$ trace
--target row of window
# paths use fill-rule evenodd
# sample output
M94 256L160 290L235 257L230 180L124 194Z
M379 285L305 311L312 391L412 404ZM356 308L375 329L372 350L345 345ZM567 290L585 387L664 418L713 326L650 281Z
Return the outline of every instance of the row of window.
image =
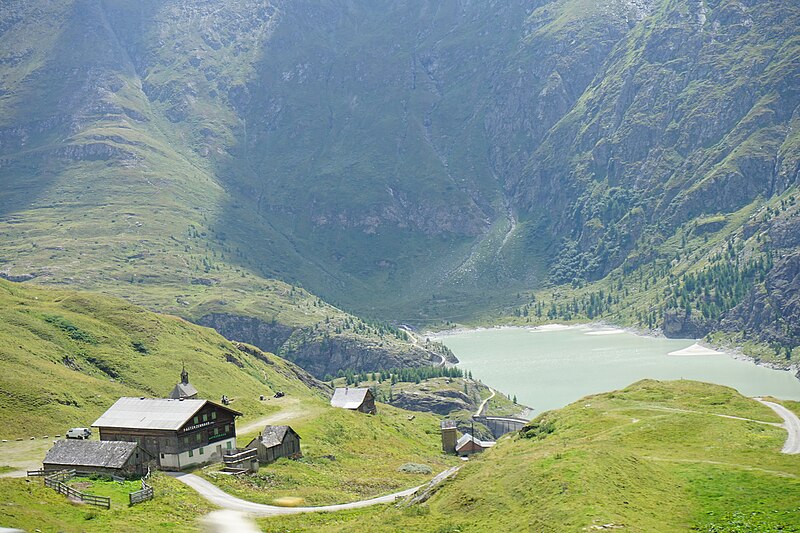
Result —
M231 448L232 450L232 444L229 440L226 444L226 449L230 450ZM193 450L189 450L188 454L189 458L194 456L194 452ZM200 448L199 449L199 455L204 455L204 448L202 447Z
M226 442L226 449L231 451L232 447L232 443L233 442L230 441ZM190 450L189 449L188 454L189 458L194 456L194 450ZM199 448L199 453L200 455L204 455L204 448L200 447L202 448ZM165 453L161 453L161 459L165 459ZM138 453L137 455L137 460L138 458Z
M209 414L205 412L202 416L202 421L206 423L209 419ZM200 417L198 416L194 416L193 419L193 424L196 425L200 423ZM216 411L212 411L210 415L211 420L216 420L217 416L217 412Z

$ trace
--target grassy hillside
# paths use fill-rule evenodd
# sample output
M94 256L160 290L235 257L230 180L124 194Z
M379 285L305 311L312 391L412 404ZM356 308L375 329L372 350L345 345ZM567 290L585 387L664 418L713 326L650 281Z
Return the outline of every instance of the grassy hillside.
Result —
M218 467L203 468L202 475L228 492L248 500L271 504L278 497L300 497L309 505L325 505L360 500L402 490L424 483L434 475L455 464L458 459L442 454L439 430L439 418L428 413L414 413L378 403L378 414L374 416L325 406L301 413L286 421L299 433L304 457L298 461L282 460L263 467L253 476L235 476L214 474ZM427 466L427 473L405 472L401 468L408 463ZM240 447L246 445L257 431L242 433L238 439Z
M502 439L494 449L467 463L453 481L447 483L427 503L403 509L390 507L331 515L268 519L261 522L265 531L293 531L312 527L328 531L345 531L360 527L396 531L463 531L514 530L582 531L612 527L624 531L800 531L800 457L780 454L787 432L775 426L717 416L722 414L776 423L774 412L726 387L686 381L665 382L641 381L623 390L587 397L560 410L542 414L528 427L527 436L517 435Z
M299 378L314 382L308 374L278 357L255 350L244 351L212 330L194 325L179 318L156 314L123 301L89 293L79 293L0 281L0 416L1 438L10 438L62 433L70 426L87 426L121 395L165 397L179 380L182 365L186 365L191 381L205 398L217 400L224 394L234 399L233 407L246 414L244 421L276 410L269 403L259 401L259 397L283 389L289 396L323 402L323 394L307 387Z
M121 300L99 295L0 281L0 438L11 440L0 444L0 474L38 466L54 436L73 426L88 426L121 395L164 397L174 385L184 364L201 397L217 400L224 394L233 400L232 407L245 414L237 423L239 445L244 446L268 423L290 424L302 435L303 460L285 460L263 467L257 475L237 478L215 475L218 465L202 469L200 473L231 492L256 501L270 502L281 496L302 497L310 504L338 503L376 496L420 484L457 460L442 454L436 415L412 413L380 403L378 416L370 416L330 407L327 387L294 364L250 346L227 341L212 329L203 328L176 317L156 314ZM85 510L39 488L39 483L0 478L0 489L7 504L0 511L2 523L47 531L136 530L147 520L158 530L186 530L197 526L196 520L211 508L170 478L157 478L155 500L128 510L120 501L124 491L112 483L94 488L119 495L111 512ZM428 473L403 472L400 467L408 463L427 465ZM278 400L270 396L280 390L286 395Z
M131 507L127 505L128 493L131 487L117 482L100 484L105 490L90 489L93 494L104 495L112 498L112 509L105 510L71 502L53 490L44 487L40 480L12 479L0 478L0 488L3 492L4 505L0 506L0 520L4 527L17 527L29 531L36 529L48 533L64 532L107 531L134 533L147 530L171 532L200 531L198 517L216 509L191 489L180 482L165 475L155 474L151 482L159 498Z

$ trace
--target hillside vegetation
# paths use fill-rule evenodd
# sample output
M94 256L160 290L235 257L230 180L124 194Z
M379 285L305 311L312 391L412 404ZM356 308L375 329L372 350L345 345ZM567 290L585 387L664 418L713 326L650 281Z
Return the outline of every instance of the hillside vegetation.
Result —
M395 506L327 515L266 519L260 522L265 531L291 531L315 528L327 531L350 531L356 528L378 528L385 531L454 531L519 530L576 531L599 530L642 531L771 532L800 530L800 456L780 454L787 432L773 425L718 416L727 415L767 422L780 421L771 410L725 387L689 381L661 382L644 380L620 391L590 396L559 410L542 414L518 435L502 438L496 447L466 464L457 475L424 504L401 508Z
M72 426L88 426L120 396L165 397L179 380L183 364L202 397L217 401L225 394L234 400L232 407L244 413L246 421L277 410L267 402L259 402L260 395L270 396L278 390L312 403L325 403L327 387L293 364L253 348L242 349L210 329L197 326L175 317L156 314L123 301L98 295L22 285L0 280L0 425L3 439L62 433Z
M403 324L496 319L527 310L555 287L555 315L601 317L664 330L670 335L743 334L786 354L798 345L798 201L798 5L787 1L553 0L496 4L327 0L323 2L233 1L13 0L0 7L0 271L9 279L71 284L116 295L217 328L227 336L285 355L321 374L330 345L344 355L339 368L369 369L430 361L429 355L379 327L343 328L352 318L338 308ZM578 313L557 296L591 284L587 292L576 295ZM337 308L298 288L300 284Z

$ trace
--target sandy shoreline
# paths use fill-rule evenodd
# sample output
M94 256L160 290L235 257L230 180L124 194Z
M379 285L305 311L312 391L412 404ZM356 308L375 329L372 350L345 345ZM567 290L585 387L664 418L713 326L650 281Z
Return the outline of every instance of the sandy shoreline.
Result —
M709 348L698 343L696 343L686 348L668 353L669 356L694 356L717 355L726 355L733 356L725 352L722 352Z

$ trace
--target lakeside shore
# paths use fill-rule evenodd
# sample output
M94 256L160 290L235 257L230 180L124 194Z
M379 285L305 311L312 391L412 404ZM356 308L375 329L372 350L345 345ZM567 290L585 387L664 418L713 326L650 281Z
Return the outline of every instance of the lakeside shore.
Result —
M639 337L668 338L659 330L642 330L638 328L624 327L604 322L589 322L573 324L553 323L531 326L501 325L470 328L466 327L457 327L445 330L433 331L423 331L419 335L441 342L445 337L484 331L518 329L534 332L546 332L570 330L587 330L586 334L592 336L599 336L621 334L631 334ZM748 355L739 347L724 346L706 342L702 339L673 339L676 340L695 341L692 345L684 349L669 353L668 356L679 357L708 356L725 355L733 359L750 362L755 365L776 370L791 372L800 380L800 365L784 365L771 361L765 361L759 358Z

